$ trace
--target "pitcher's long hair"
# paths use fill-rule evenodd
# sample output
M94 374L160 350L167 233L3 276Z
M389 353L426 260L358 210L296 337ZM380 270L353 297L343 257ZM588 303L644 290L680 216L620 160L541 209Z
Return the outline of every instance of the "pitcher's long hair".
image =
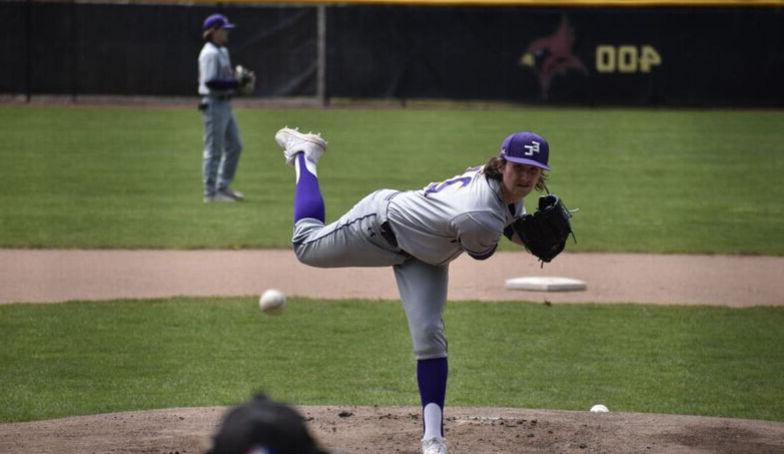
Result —
M483 172L487 178L501 182L503 178L502 170L507 161L503 158L499 156L494 156L487 161L487 162L484 166ZM546 185L546 181L548 178L548 174L543 171L535 187L536 191L550 193Z

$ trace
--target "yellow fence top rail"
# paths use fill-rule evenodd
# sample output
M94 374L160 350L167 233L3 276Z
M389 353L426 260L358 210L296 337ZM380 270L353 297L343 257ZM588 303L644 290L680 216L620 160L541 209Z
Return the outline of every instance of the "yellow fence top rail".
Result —
M288 1L282 0L31 0L35 2L61 2L123 4L143 4L222 5L372 5L408 5L431 6L528 6L551 7L650 7L663 6L686 7L784 7L784 0L292 0Z

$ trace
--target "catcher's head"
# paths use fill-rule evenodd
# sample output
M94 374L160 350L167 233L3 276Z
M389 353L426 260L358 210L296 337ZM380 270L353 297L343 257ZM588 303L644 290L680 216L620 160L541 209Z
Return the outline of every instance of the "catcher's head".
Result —
M235 28L235 24L230 23L225 15L219 14L212 14L205 19L202 27L204 39L210 39L214 33L220 30L227 30Z
M546 140L537 134L529 131L512 133L505 138L501 145L499 156L510 162L538 167L544 170L550 170L548 165L549 155L549 146Z
M232 408L226 413L214 438L213 448L206 454L238 454L253 453L276 454L328 454L319 447L311 436L305 424L304 418L294 409L284 404L272 401L261 393L245 404Z

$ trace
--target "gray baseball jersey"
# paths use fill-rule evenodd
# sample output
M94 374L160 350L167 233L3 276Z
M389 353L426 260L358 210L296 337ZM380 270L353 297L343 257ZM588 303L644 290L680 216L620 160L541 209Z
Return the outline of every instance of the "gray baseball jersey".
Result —
M422 190L405 192L393 198L389 203L388 217L400 247L424 262L437 265L447 263L465 251L474 258L483 259L493 255L504 228L525 212L522 201L508 207L501 198L499 182L485 178L481 167L474 167L459 175L443 182L433 183Z
M233 90L216 90L210 89L207 85L207 81L218 80L225 80L234 78L228 49L224 46L219 46L211 42L207 42L203 47L198 57L199 73L199 81L198 94L205 96L211 94L230 94Z
M319 220L310 218L301 219L295 224L292 241L296 255L303 264L320 267L393 266L398 287L407 317L415 355L419 359L445 357L448 349L441 315L446 302L448 283L448 263L465 250L475 258L484 259L493 254L505 227L525 212L522 200L510 206L501 200L499 182L485 178L481 167L476 167L441 183L434 183L421 190L401 192L384 188L369 194L336 221L326 226Z

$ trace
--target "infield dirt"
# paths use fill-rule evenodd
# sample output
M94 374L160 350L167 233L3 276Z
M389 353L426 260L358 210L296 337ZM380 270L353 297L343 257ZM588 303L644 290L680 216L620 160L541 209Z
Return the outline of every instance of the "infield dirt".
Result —
M17 302L58 302L70 300L104 300L122 298L151 298L175 296L257 296L269 288L276 288L288 294L322 299L361 298L395 300L399 298L392 270L388 268L341 268L319 269L299 264L291 250L206 250L184 251L133 250L0 250L0 303ZM542 266L528 254L519 252L502 252L485 261L475 261L464 255L450 264L449 301L473 299L485 301L507 300L565 302L727 305L725 306L784 305L784 257L699 255L587 254L562 254L557 260ZM587 283L587 290L576 292L550 292L512 291L504 288L506 279L521 276L559 276L579 279Z

